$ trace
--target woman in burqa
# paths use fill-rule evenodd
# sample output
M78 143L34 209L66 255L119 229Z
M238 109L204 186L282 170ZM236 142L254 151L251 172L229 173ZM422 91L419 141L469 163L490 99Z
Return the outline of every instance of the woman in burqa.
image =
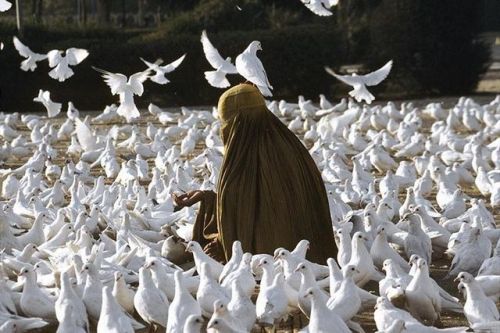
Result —
M174 197L176 204L181 207L201 202L200 209L193 229L193 240L198 241L208 254L222 262L230 259L233 241L240 240L244 251L256 254L263 253L272 254L276 248L281 247L292 250L300 240L305 239L311 243L307 258L316 262L325 263L326 259L336 255L336 251L327 196L321 175L308 151L294 134L275 116L267 108L263 97L257 88L249 84L241 84L226 91L220 98L218 106L219 117L221 122L221 134L224 147L224 158L217 186L217 193L210 191L196 191Z

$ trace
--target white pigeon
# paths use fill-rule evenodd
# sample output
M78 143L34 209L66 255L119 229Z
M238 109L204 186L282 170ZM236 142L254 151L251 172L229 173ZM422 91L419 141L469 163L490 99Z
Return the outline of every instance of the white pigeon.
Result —
M252 83L255 84L260 91L264 96L269 97L273 95L271 91L273 88L269 82L268 78L262 63L255 53L259 50L262 50L261 43L258 41L252 41L246 49L241 54L237 56L236 61L236 68L239 74Z
M107 286L102 289L102 305L97 328L97 333L133 333L137 328L137 330L145 327L127 315L116 301L111 292L111 288Z
M25 266L19 273L19 275L25 278L23 290L19 303L21 309L25 315L33 317L39 317L53 322L56 318L55 307L55 300L51 298L41 290L37 283L37 276L35 270L31 267Z
M387 77L391 70L393 61L391 60L379 69L375 71L368 74L362 75L357 75L355 72L351 75L340 75L336 73L329 67L325 67L325 69L328 73L344 83L350 85L355 89L349 92L349 95L355 98L359 103L363 100L369 105L375 98L368 90L365 86L374 86L379 84Z
M199 272L201 272L203 263L207 263L209 267L209 271L214 279L218 280L222 272L224 267L222 264L205 254L199 243L195 241L190 241L186 247L186 251L189 251L193 253L196 269Z
M315 14L319 16L330 16L333 14L332 13L329 9L334 6L337 5L339 0L301 0L302 3L311 11Z
M287 315L288 302L283 273L277 273L274 278L272 284L260 289L256 302L256 313L258 322L265 325L272 325L276 322L278 322Z
M132 75L128 78L124 75L119 73L113 73L93 67L97 71L101 73L106 83L111 89L111 93L114 95L119 95L120 99L120 104L117 110L118 115L122 116L129 122L130 122L139 118L140 114L135 104L134 95L142 96L144 90L143 83L149 78L150 70L139 72Z
M175 281L175 295L169 308L166 333L174 333L179 332L183 329L188 318L192 315L201 316L201 309L198 303L185 288L183 278L181 271L175 271L174 275Z
M184 327L182 333L201 333L201 331L204 321L203 317L198 315L190 315L187 319Z
M318 288L311 288L307 290L305 295L301 295L300 297L310 298L311 302L311 314L308 329L309 332L326 333L330 332L343 333L347 333L351 332L340 316L336 314L336 312L329 309L326 304L322 303L320 296L319 297L320 292Z
M208 38L205 29L201 36L201 41L205 55L206 59L215 70L213 71L204 71L205 77L209 84L214 87L221 88L226 88L230 86L230 84L226 77L227 74L237 74L238 72L235 66L231 63L231 59L230 57L223 59L219 52L213 45Z
M12 3L6 0L0 0L0 12L4 12L9 10L12 6Z
M353 276L359 272L355 266L348 265L342 268L343 279L338 290L336 290L334 295L327 303L328 308L340 316L342 320L349 321L357 314L361 307L361 299L353 279Z
M377 268L381 269L385 260L392 259L394 263L399 265L404 271L409 271L410 267L408 263L390 246L387 240L387 234L386 236L385 226L379 225L377 228L377 234L370 250L370 254L372 257L373 261Z
M63 82L74 75L73 70L68 66L75 66L79 64L87 58L89 54L88 50L76 48L68 48L65 52L60 50L53 50L47 53L50 68L54 68L48 73L50 77L59 81Z
M461 272L455 280L459 280L465 287L467 294L466 301L464 307L464 312L472 328L482 331L478 328L485 324L498 322L500 319L499 311L494 302L484 294L484 292L481 287L472 275L466 272Z
M428 266L424 259L418 259L417 264L417 270L405 291L406 301L407 308L413 316L421 321L428 321L432 324L440 318L441 307L441 298L438 290L434 285L430 276Z
M163 60L161 59L156 60L155 63L148 62L142 58L140 58L148 67L148 68L156 73L152 77L151 75L150 80L161 85L166 84L170 82L165 75L169 73L174 71L183 61L186 55L186 53L176 60L166 65L162 66Z
M33 99L34 102L38 102L40 103L46 108L48 117L51 118L56 117L60 112L62 107L62 103L57 103L52 101L50 96L50 92L48 91L44 91L40 89L38 95L38 96Z
M134 306L141 318L150 325L166 327L167 323L168 309L169 304L166 296L155 286L149 269L143 267L139 269L139 285L134 298Z
M37 67L37 62L47 59L47 55L37 53L33 52L30 48L22 43L18 38L14 36L13 38L13 42L16 49L22 57L27 58L21 62L21 69L24 71L34 71Z

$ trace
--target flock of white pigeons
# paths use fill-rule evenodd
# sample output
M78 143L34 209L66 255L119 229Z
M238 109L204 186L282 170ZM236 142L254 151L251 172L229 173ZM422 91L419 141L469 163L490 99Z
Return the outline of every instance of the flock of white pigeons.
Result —
M167 84L166 74L178 68L186 55L167 65L142 59L148 69L129 77L97 69L121 103L107 106L102 113L84 115L69 101L66 117L59 115L63 105L51 101L49 92L41 90L35 100L47 108L47 116L24 114L0 114L0 191L0 332L55 331L60 333L157 331L170 333L221 332L248 332L264 327L276 327L301 313L309 319L300 332L319 333L365 332L357 315L371 313L379 333L467 332L500 332L500 319L497 305L500 295L500 229L496 228L500 198L500 95L486 105L462 96L451 109L434 102L420 108L412 103L369 105L375 97L365 87L378 84L388 76L393 61L367 75L340 76L327 67L327 71L352 87L351 98L332 104L322 94L318 104L299 96L298 103L268 100L268 108L302 139L320 170L327 190L332 218L332 239L338 246L338 256L318 264L305 259L310 242L303 240L293 249L277 248L272 255L243 253L240 242L234 242L231 259L224 265L208 257L191 237L197 207L175 210L171 194L198 189L215 189L224 153L217 110L182 108L180 112L169 112L151 104L142 116L134 102L134 95L143 95L145 80ZM207 60L214 70L205 72L206 81L218 88L230 87L226 74L238 74L256 85L265 96L271 96L272 87L255 52L262 47L256 40L233 62L222 57L203 31L201 40ZM20 69L34 71L38 61L49 60L51 78L64 81L74 74L70 66L76 66L88 56L87 50L73 48L37 55L14 36L14 45L24 59ZM442 317L451 314L468 326L443 328ZM429 274L443 268L449 270L446 276L435 279ZM311 0L309 6L321 3ZM0 0L1 11L6 1Z

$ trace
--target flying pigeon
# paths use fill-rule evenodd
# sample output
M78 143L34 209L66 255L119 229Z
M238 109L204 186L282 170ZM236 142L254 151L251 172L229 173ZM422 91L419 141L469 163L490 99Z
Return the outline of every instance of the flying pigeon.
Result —
M362 75L358 75L354 73L351 75L341 75L337 74L329 67L325 67L326 72L333 76L339 80L355 88L349 92L349 95L355 98L359 102L363 100L369 104L376 98L367 90L366 86L373 86L377 85L381 82L387 77L391 70L393 62L392 59L381 68L375 71L368 74Z
M4 12L9 10L12 6L12 3L8 1L4 0L0 0L0 12Z
M171 82L166 78L165 74L169 73L175 70L183 61L186 55L185 54L173 62L163 66L159 66L163 63L163 59L157 59L155 63L151 63L141 58L140 59L147 65L149 69L155 72L155 75L150 77L150 80L154 82L163 85Z
M33 101L41 103L47 110L48 118L52 118L57 116L60 112L62 107L62 103L56 103L51 100L49 91L44 91L40 89L37 97L34 98Z
M22 43L18 38L14 36L13 38L13 42L16 49L22 57L27 59L21 62L21 69L24 71L34 71L37 67L37 62L47 59L47 55L43 54L35 53L27 46Z
M54 69L48 73L50 77L59 81L62 82L74 75L73 70L68 66L76 66L88 57L89 53L87 50L83 49L74 48L70 48L65 51L65 55L63 55L64 51L58 50L52 50L47 54L49 62L49 66Z
M128 78L124 75L119 73L113 73L93 67L97 71L101 73L106 83L111 89L111 93L114 95L119 95L120 99L120 104L117 110L118 114L126 118L127 122L131 122L132 120L137 119L140 115L139 111L135 105L134 96L135 95L141 96L144 91L143 83L150 77L151 72L149 69L145 71L139 72L132 75Z
M338 0L301 0L302 3L311 11L315 14L321 16L330 16L333 14L332 13L329 9L334 6L338 4Z
M231 59L230 57L223 59L219 52L213 45L210 41L207 36L206 31L203 31L201 37L201 41L206 58L215 71L208 71L204 72L206 80L214 87L221 88L225 88L230 86L229 82L226 78L226 74L237 74L238 72L235 66L231 63Z

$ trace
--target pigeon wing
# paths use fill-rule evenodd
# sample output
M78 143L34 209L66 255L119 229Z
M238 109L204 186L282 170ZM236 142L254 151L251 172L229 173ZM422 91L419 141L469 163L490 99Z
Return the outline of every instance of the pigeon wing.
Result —
M248 54L244 53L238 56L239 60L239 66L237 65L238 72L246 79L251 82L259 86L268 87L272 88L269 82L264 68L260 60L255 56Z
M49 65L51 68L55 67L61 62L62 58L62 57L59 50L53 50L47 53L49 64Z
M77 117L75 121L76 125L75 129L78 141L84 150L85 151L90 151L96 148L96 146L97 146L95 137L89 127L83 122L78 118Z
M359 77L354 77L350 75L340 75L334 72L330 67L326 66L324 67L325 71L329 74L333 76L344 83L352 86L355 84L361 83Z
M311 0L308 2L303 2L307 8L315 14L319 16L331 16L332 14L333 13L323 6L323 3L320 1L315 1Z
M8 1L4 0L0 0L0 12L4 12L8 10L12 7L12 3Z
M103 78L106 83L111 89L112 94L115 95L121 93L125 90L127 83L127 78L125 75L117 73L113 73L94 67L92 68L100 73L101 73Z
M15 35L13 38L13 42L16 49L22 57L28 58L29 57L33 54L34 54L30 48L22 43Z
M142 58L139 59L144 62L148 68L153 70L158 67L157 66L162 64L163 63L163 59L160 58L158 59L153 63L149 62Z
M384 80L387 77L391 70L393 62L392 60L388 61L384 66L377 70L371 73L361 76L363 80L364 83L368 86L373 86L378 84Z
M173 71L182 63L186 56L186 53L179 58L171 63L161 67L164 73L168 73Z
M340 0L325 0L324 2L327 7L330 8L337 5L339 1Z
M139 72L134 74L129 78L128 82L132 89L132 92L137 95L140 96L143 94L144 90L143 83L149 78L150 74L150 70L146 70L146 71Z
M201 41L205 55L205 56L207 60L214 69L217 69L224 65L226 62L222 57L218 51L213 45L208 38L205 29L202 33L201 37Z
M70 48L66 50L66 57L68 60L68 64L73 66L77 65L87 58L89 54L88 50L76 48Z

